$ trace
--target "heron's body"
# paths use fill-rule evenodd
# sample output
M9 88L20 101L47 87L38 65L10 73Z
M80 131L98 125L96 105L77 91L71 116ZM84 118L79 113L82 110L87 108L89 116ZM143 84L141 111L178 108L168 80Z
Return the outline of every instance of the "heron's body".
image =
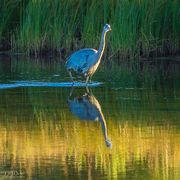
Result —
M85 48L87 49L82 49L78 51L77 51L70 56L67 61L66 66L68 70L74 70L76 72L83 74L87 73L88 76L90 68L96 64L95 58L97 55L97 50L90 48Z
M87 78L86 81L87 84L89 77L90 77L94 74L97 69L99 65L104 51L105 45L105 37L107 32L111 30L111 29L110 25L106 24L104 27L102 34L100 45L99 49L98 50L91 48L87 48L79 50L74 53L68 58L66 63L66 67L70 75L72 81L73 81L71 73L72 70L79 73L83 75Z

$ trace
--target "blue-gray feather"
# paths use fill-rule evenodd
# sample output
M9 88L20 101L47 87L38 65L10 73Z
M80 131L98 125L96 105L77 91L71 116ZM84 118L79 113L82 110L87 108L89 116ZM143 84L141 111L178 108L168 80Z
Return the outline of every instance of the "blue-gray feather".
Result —
M90 121L102 120L102 116L99 110L96 106L96 104L93 104L90 100L88 96L86 95L87 96L83 96L80 98L76 98L73 100L68 100L68 104L71 112L82 120L92 120Z
M69 70L74 69L72 70L76 71L80 73L83 73L87 71L90 66L91 66L93 62L88 60L90 59L90 58L97 53L97 50L90 48L85 48L87 49L82 49L78 51L77 51L70 56L67 60L66 64L66 68Z

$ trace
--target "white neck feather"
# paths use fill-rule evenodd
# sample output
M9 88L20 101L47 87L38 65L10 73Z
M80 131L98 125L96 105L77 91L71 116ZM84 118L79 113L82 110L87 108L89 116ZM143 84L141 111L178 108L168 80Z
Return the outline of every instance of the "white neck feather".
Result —
M98 50L99 59L98 60L100 61L104 51L105 45L105 43L106 31L103 30L100 43L100 46Z

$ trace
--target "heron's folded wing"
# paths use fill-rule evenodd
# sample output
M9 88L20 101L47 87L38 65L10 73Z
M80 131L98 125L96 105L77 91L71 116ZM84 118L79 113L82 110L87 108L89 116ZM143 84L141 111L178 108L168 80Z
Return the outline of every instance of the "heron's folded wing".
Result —
M76 52L71 55L68 59L66 63L67 70L68 69L72 69L81 73L85 72L87 70L85 69L89 67L88 64L88 58L96 53L98 52L94 49L90 49L90 48L88 49L83 49Z

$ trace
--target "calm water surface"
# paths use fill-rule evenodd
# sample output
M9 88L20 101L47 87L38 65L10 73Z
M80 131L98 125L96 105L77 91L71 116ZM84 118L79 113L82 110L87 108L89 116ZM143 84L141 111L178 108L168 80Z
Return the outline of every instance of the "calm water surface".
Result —
M94 85L97 87L89 87L89 93L85 87L63 87L69 82L69 78L64 67L64 62L49 59L41 61L24 57L19 58L15 57L13 58L2 56L0 58L0 179L82 179L80 180L109 179L180 179L180 114L179 65L177 61L173 64L168 62L164 63L150 63L140 68L139 72L123 65L119 67L114 64L107 65L103 64L98 71L93 77L93 83L104 83ZM78 81L84 80L78 77Z

